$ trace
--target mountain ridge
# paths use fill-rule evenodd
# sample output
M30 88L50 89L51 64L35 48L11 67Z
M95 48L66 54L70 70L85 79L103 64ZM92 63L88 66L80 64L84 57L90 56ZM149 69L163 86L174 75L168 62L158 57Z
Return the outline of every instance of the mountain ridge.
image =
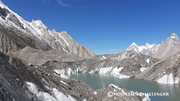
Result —
M158 45L154 44L151 45L147 43L146 44L145 46L139 46L134 42L126 49L127 51L132 50L136 51L136 52L144 54L152 57L161 59L166 58L174 54L175 54L180 51L180 44L179 37L174 33L172 33L170 37L167 38L165 42L163 40L162 43Z
M13 35L16 35L18 40L23 40L21 43L17 45L16 43L20 42L16 40L14 40L13 36L10 38L8 37L6 33L1 33L7 37L8 38L4 39L5 38L0 35L1 40L4 40L2 44L2 42L1 41L0 50L3 52L13 52L21 49L27 46L29 46L36 49L42 49L46 51L48 50L55 49L59 51L59 52L63 54L67 54L76 55L80 57L84 57L88 58L96 55L95 54L93 51L92 51L74 41L71 36L67 34L68 33L63 31L61 32L57 32L54 30L50 30L43 24L41 20L35 20L37 21L32 20L32 22L25 21L24 19L17 14L11 10L0 1L0 24L4 27L5 30L9 29L13 30ZM12 31L5 31L10 33ZM11 46L11 43L15 43L13 44ZM4 41L7 41L6 44ZM22 33L22 35L19 34ZM8 42L9 40L10 42L10 43ZM32 46L31 44L32 42Z
M125 50L128 51L133 50L139 53L141 53L149 56L153 56L153 54L157 51L160 46L160 45L153 44L151 45L147 43L146 44L145 46L139 46L134 42Z

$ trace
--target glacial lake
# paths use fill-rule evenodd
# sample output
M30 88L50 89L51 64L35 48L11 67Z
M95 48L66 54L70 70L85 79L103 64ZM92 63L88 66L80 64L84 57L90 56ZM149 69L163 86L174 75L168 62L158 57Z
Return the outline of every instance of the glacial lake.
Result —
M132 79L120 79L111 75L97 74L80 73L78 74L73 74L69 75L69 76L70 79L74 78L78 79L82 81L94 89L96 89L105 88L109 86L109 84L114 84L118 86L120 86L128 90L136 91L141 92L159 92L157 93L164 92L168 92L169 94L169 96L150 96L151 101L180 101L180 85L163 84L159 84L157 83L144 80Z

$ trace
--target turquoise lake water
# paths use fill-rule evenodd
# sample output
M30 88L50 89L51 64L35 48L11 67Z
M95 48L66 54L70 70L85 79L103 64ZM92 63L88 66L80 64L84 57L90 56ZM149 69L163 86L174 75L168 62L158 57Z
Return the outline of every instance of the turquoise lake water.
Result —
M70 80L71 78L75 78L78 79L82 81L94 89L98 89L107 87L110 84L114 84L118 86L120 86L128 90L131 90L141 92L155 92L159 93L161 92L165 92L169 93L169 96L150 96L151 101L180 101L180 85L163 84L159 84L157 83L144 80L132 79L120 79L116 77L110 75L94 74L82 73L78 73L80 74L73 74L69 76Z

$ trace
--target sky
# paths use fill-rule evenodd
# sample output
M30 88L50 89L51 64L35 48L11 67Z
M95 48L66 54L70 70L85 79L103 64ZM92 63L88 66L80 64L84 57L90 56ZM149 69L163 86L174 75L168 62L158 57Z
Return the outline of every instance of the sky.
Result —
M161 44L162 41L166 41L167 37L170 37L172 33L176 33L180 37L180 0L0 0L8 7L19 15L26 20L30 22L33 20L41 20L50 30L54 29L58 32L65 31L78 43L92 50L96 55L105 54L111 54L124 51L130 45L134 42L138 45L145 45L146 43L153 44Z

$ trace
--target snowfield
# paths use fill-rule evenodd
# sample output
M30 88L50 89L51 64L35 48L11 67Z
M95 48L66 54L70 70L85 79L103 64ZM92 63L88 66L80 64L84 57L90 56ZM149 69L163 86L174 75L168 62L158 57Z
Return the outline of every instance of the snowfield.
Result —
M61 92L60 92L55 88L52 89L52 95L48 94L50 93L44 92L39 91L38 87L34 84L30 82L26 82L26 85L29 91L33 94L41 101L76 101L74 98L69 95L65 96L67 95L65 95Z
M177 84L179 82L179 78L175 77L175 81L173 78L173 74L172 73L168 75L169 74L167 74L163 76L157 80L155 80L159 83L166 84Z
M140 69L141 73L142 72L146 70L148 68L142 67Z

